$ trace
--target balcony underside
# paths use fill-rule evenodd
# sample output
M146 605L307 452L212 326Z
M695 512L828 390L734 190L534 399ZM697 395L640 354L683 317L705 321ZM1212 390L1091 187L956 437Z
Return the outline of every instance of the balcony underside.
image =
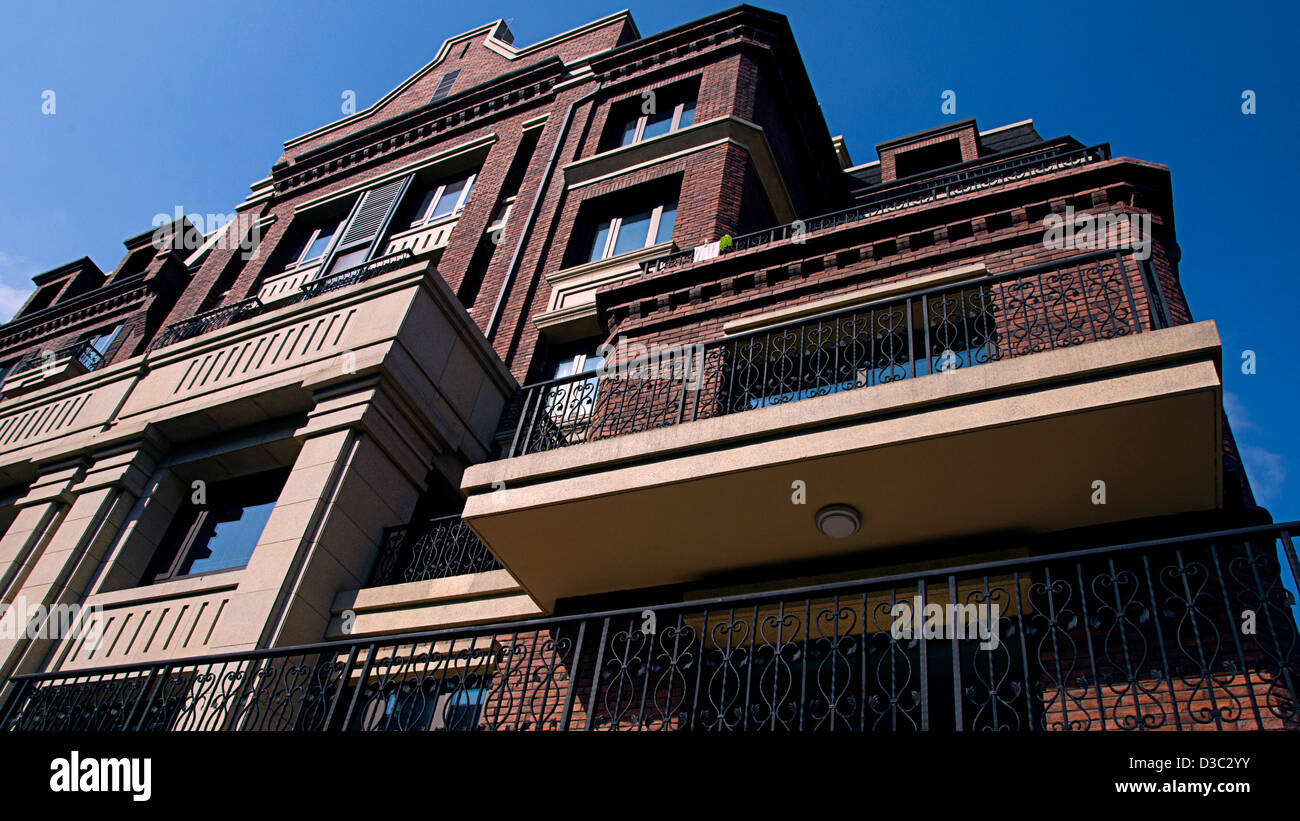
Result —
M550 610L558 598L711 579L739 569L857 556L869 563L872 550L1001 533L1012 547L1018 537L1139 518L1209 510L1221 506L1221 390L1217 367L1219 340L1213 324L1207 322L1117 339L710 419L474 466L465 475L466 521L543 608ZM849 539L830 539L815 530L815 511L832 502L852 505L862 513L862 529ZM806 489L806 505L791 502L800 481ZM1095 504L1097 480L1105 483L1105 504Z

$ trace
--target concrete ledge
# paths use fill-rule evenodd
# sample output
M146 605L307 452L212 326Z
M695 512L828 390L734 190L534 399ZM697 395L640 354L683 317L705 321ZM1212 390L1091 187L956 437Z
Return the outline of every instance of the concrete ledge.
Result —
M697 421L471 466L466 470L460 488L470 494L491 490L494 482L503 481L511 488L566 474L595 472L625 463L824 426L912 412L941 403L972 402L981 396L1179 360L1210 359L1218 364L1220 341L1214 321L1196 323L981 365L977 367L890 383L776 406ZM475 512L480 512L480 506L470 502Z
M462 625L516 620L541 615L542 612L507 571L497 570L482 573L341 592L334 599L326 639L331 640L408 632ZM344 613L351 612L349 630L344 631Z
M1016 538L1129 520L1212 510L1222 506L1222 431L1219 341L1213 323L1206 322L1017 358L474 466L465 472L465 521L542 608L549 610L562 598L663 585L710 583L740 569L849 558L869 567L871 551L1006 534ZM817 531L814 512L832 502L860 510L864 525L850 537L834 540ZM1109 489L1105 505L1091 501L1098 479ZM792 489L806 488L804 501L793 500Z

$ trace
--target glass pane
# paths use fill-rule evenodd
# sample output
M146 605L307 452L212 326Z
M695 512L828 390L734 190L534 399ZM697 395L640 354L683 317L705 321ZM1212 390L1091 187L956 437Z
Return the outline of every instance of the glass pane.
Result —
M609 220L605 220L596 227L587 261L595 261L604 257L604 250L607 240L611 224Z
M647 245L647 238L652 212L648 210L624 218L616 239L613 254L616 255L643 248Z
M462 190L467 186L468 178L461 178L446 185L434 208L432 217L444 216L453 212L460 197Z
M634 118L624 126L620 142L620 146L626 146L634 143L636 129L640 118Z
M419 224L424 221L429 211L439 187L435 185L431 188L423 192L416 204L406 227L412 227Z
M328 248L340 221L336 220L321 226L317 235L308 248L303 260L304 262L316 260L323 256Z
M590 355L585 358L582 369L582 373L596 372L604 365L604 359L602 356L594 355Z
M362 247L338 255L330 267L330 274L342 272L361 265L365 263L369 250L369 245L363 245Z
M667 111L662 111L648 116L643 134L642 139L647 139L670 132L674 110L670 106Z
M676 204L672 203L664 206L662 212L658 226L655 244L665 242L671 239L675 222L676 208Z
M473 688L447 694L440 701L440 712L433 717L432 728L459 731L471 731L477 726L480 708L483 701L484 688Z
M691 100L684 103L682 112L678 128L685 128L692 125L695 106L695 101Z
M211 511L206 518L189 553L178 571L178 575L189 575L241 567L247 564L274 507L274 501L259 504Z
M122 326L118 325L108 332L97 335L91 339L90 344L99 354L105 354L122 328Z

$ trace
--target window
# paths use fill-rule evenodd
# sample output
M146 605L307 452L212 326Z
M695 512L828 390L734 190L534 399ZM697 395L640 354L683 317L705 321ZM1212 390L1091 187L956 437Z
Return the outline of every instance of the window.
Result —
M666 202L646 209L633 211L602 220L592 228L585 261L597 261L671 240L676 214L676 202Z
M614 108L613 119L618 125L616 134L618 146L626 146L675 131L692 125L696 103L694 92L680 89L659 89L653 98L642 96L635 97Z
M405 223L405 228L411 228L432 222L447 216L460 213L463 209L476 179L476 173L467 173L438 181L428 186L412 201L413 205Z
M87 343L87 348L81 350L77 355L82 364L89 370L93 370L103 364L113 343L124 326L120 325L84 336L81 340Z
M604 361L602 356L581 352L571 356L566 356L558 361L552 378L561 378L576 374L595 372L601 368Z
M90 345L101 357L106 355L112 344L122 329L122 325L119 324L110 329L105 330L96 334L92 334L89 338Z
M577 379L562 383L549 393L546 400L546 410L553 423L561 430L577 422L584 421L591 415L600 380L599 373L604 364L604 358L593 352L598 349L595 342L581 342L550 355L556 366L551 377L558 379L585 374L593 374L589 379Z
M300 234L298 238L300 245L292 247L290 257L285 267L287 269L318 263L327 253L342 221L342 217L331 217Z
M433 102L449 95L458 77L460 70L458 69L446 73L442 76L429 102Z
M355 731L470 731L477 728L485 696L485 688L471 686L471 682L465 680L428 678L421 681L408 680L401 682L395 690L381 693L368 699L354 714L348 729Z
M165 535L146 580L155 583L182 577L238 568L247 565L287 478L287 469L209 485L202 504L195 504L193 496L187 496Z
M932 145L899 152L895 154L895 178L900 179L962 163L961 143L955 139L949 139Z

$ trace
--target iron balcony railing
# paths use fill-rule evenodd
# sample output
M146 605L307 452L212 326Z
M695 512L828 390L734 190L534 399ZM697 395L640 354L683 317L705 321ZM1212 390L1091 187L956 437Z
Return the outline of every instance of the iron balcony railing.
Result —
M7 375L12 376L42 367L47 363L52 364L65 360L75 360L87 371L94 370L102 365L104 361L103 353L94 347L91 340L83 340L50 352L36 351L30 353L16 364Z
M747 411L1141 332L1144 328L1136 297L1145 293L1137 264L1116 252L1101 252L999 275L946 285L696 346L665 350L630 363L605 363L601 370L524 386L502 423L514 429L507 458L696 420Z
M790 224L781 225L736 237L723 253L740 251L790 238L797 233L801 236L817 231L857 222L885 214L1078 166L1110 159L1110 149L1108 143L1085 148L1056 145L1037 151L999 161L980 164L914 182L895 185L866 197L853 207ZM663 271L691 263L696 258L693 248L642 262L642 274Z
M303 284L296 300L305 300L335 290L359 283L409 264L415 254L408 248L390 254L376 258L360 265L315 279Z
M371 576L370 587L451 577L500 569L500 564L459 516L455 515L431 519L419 525L387 529Z
M265 308L255 296L238 302L216 308L168 325L150 344L149 349L155 350L185 341L260 314Z
M260 314L266 309L256 296L244 300L214 309L168 325L151 343L150 350L155 350L193 338ZM412 251L406 249L324 277L305 283L299 292L287 300L280 300L274 307L278 308L361 282L407 264L413 257Z
M1292 522L772 592L568 617L466 627L398 636L86 670L13 676L0 715L1 730L121 731L206 730L658 730L713 731L1108 730L1299 729L1300 656L1294 595L1283 583L1282 562L1299 575Z

